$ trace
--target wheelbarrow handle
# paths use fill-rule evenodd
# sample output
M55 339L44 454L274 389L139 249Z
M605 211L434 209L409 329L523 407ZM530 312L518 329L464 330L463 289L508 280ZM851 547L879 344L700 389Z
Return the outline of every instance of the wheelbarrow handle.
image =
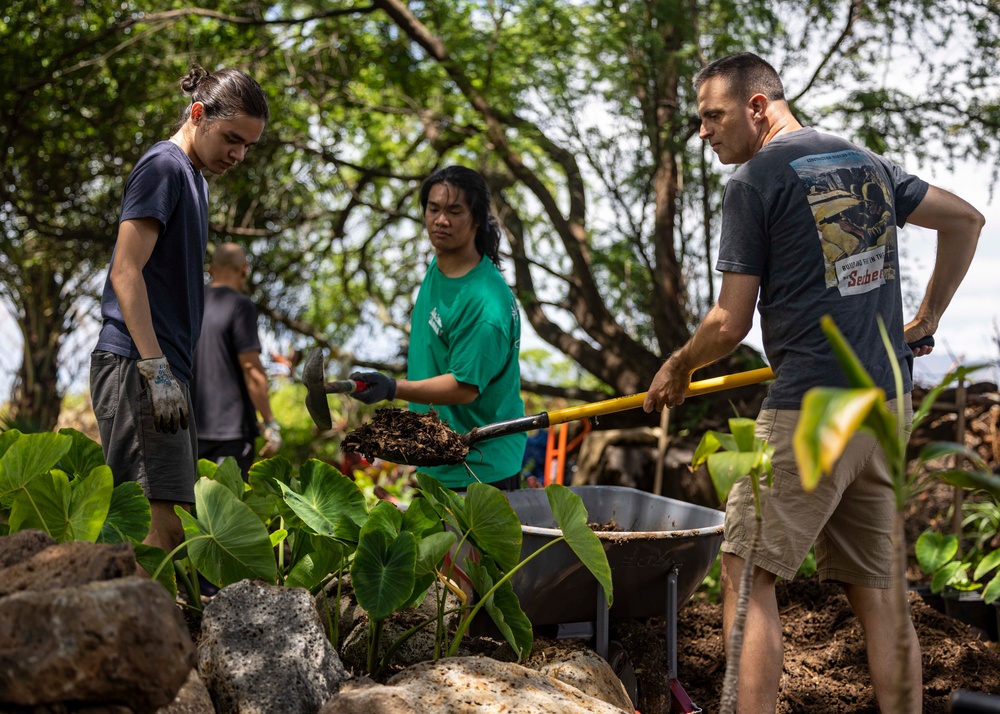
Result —
M578 406L561 409L488 425L474 429L467 435L466 440L470 445L482 440L552 426L570 421L594 416L614 413L642 406L647 394L643 393L615 398ZM774 372L768 367L734 374L700 380L690 384L686 393L688 397L750 385L769 380L774 378Z

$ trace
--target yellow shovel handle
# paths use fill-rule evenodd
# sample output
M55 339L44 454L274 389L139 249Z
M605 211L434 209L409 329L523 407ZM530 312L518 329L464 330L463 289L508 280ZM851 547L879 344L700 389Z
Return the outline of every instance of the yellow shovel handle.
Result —
M647 395L647 391L639 394L615 398L578 406L565 408L548 412L549 424L553 425L594 416L619 412L634 408L641 407ZM773 379L774 374L770 367L758 369L691 382L685 396L690 397L749 385Z

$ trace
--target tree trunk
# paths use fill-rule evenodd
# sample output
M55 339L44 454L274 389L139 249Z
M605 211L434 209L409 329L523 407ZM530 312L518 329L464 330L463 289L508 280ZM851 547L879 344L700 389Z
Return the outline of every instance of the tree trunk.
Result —
M66 308L55 273L46 265L36 263L26 270L26 282L19 288L20 303L17 317L24 343L22 364L18 372L12 403L12 426L24 431L49 431L55 427L60 411L62 395L58 387L58 356L65 336L63 329L66 319Z

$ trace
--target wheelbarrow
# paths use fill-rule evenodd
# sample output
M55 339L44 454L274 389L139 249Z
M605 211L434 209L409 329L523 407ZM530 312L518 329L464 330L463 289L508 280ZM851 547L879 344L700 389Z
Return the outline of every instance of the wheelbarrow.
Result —
M608 610L602 587L564 542L548 549L517 572L510 581L523 609L533 626L593 623L597 653L609 660L609 619L664 617L666 624L667 679L674 712L699 712L677 679L677 611L694 593L714 563L723 538L724 512L618 485L570 487L584 501L590 523L608 524L613 521L617 530L594 531L604 547L611 570L615 602ZM543 489L525 489L505 494L522 524L522 560L561 535Z

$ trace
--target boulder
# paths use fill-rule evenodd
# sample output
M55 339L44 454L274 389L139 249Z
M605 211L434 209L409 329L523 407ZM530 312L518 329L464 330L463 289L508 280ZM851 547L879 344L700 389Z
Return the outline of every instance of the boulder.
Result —
M55 540L44 531L28 529L0 538L0 569L6 568L29 559L40 551L56 544Z
M63 702L127 705L138 714L154 711L171 703L187 679L195 660L195 651L183 617L162 586L148 579L130 577L67 588L20 591L0 599L0 684L3 702L24 705L39 705Z
M387 684L346 688L327 703L320 714L342 714L356 712L366 714L475 714L486 711L502 711L508 714L621 714L622 710L538 671L511 662L501 662L485 657L456 657L418 664L392 677Z
M97 581L105 581L137 575L140 568L136 561L131 543L102 544L79 541L72 541L51 546L37 552L29 558L5 568L0 575L0 597L23 591L35 591L74 587ZM19 533L2 540L16 539Z
M215 709L208 691L200 677L196 668L192 668L188 679L172 703L166 707L160 709L156 714L215 714Z
M634 712L634 707L623 684L607 661L579 640L556 640L544 641L536 639L531 655L524 665L561 681L626 712Z
M287 714L315 714L339 689L349 676L328 639L323 625L307 589L272 586L259 581L245 580L222 589L206 607L203 614L198 654L199 672L211 695L218 714L270 714L276 712Z

